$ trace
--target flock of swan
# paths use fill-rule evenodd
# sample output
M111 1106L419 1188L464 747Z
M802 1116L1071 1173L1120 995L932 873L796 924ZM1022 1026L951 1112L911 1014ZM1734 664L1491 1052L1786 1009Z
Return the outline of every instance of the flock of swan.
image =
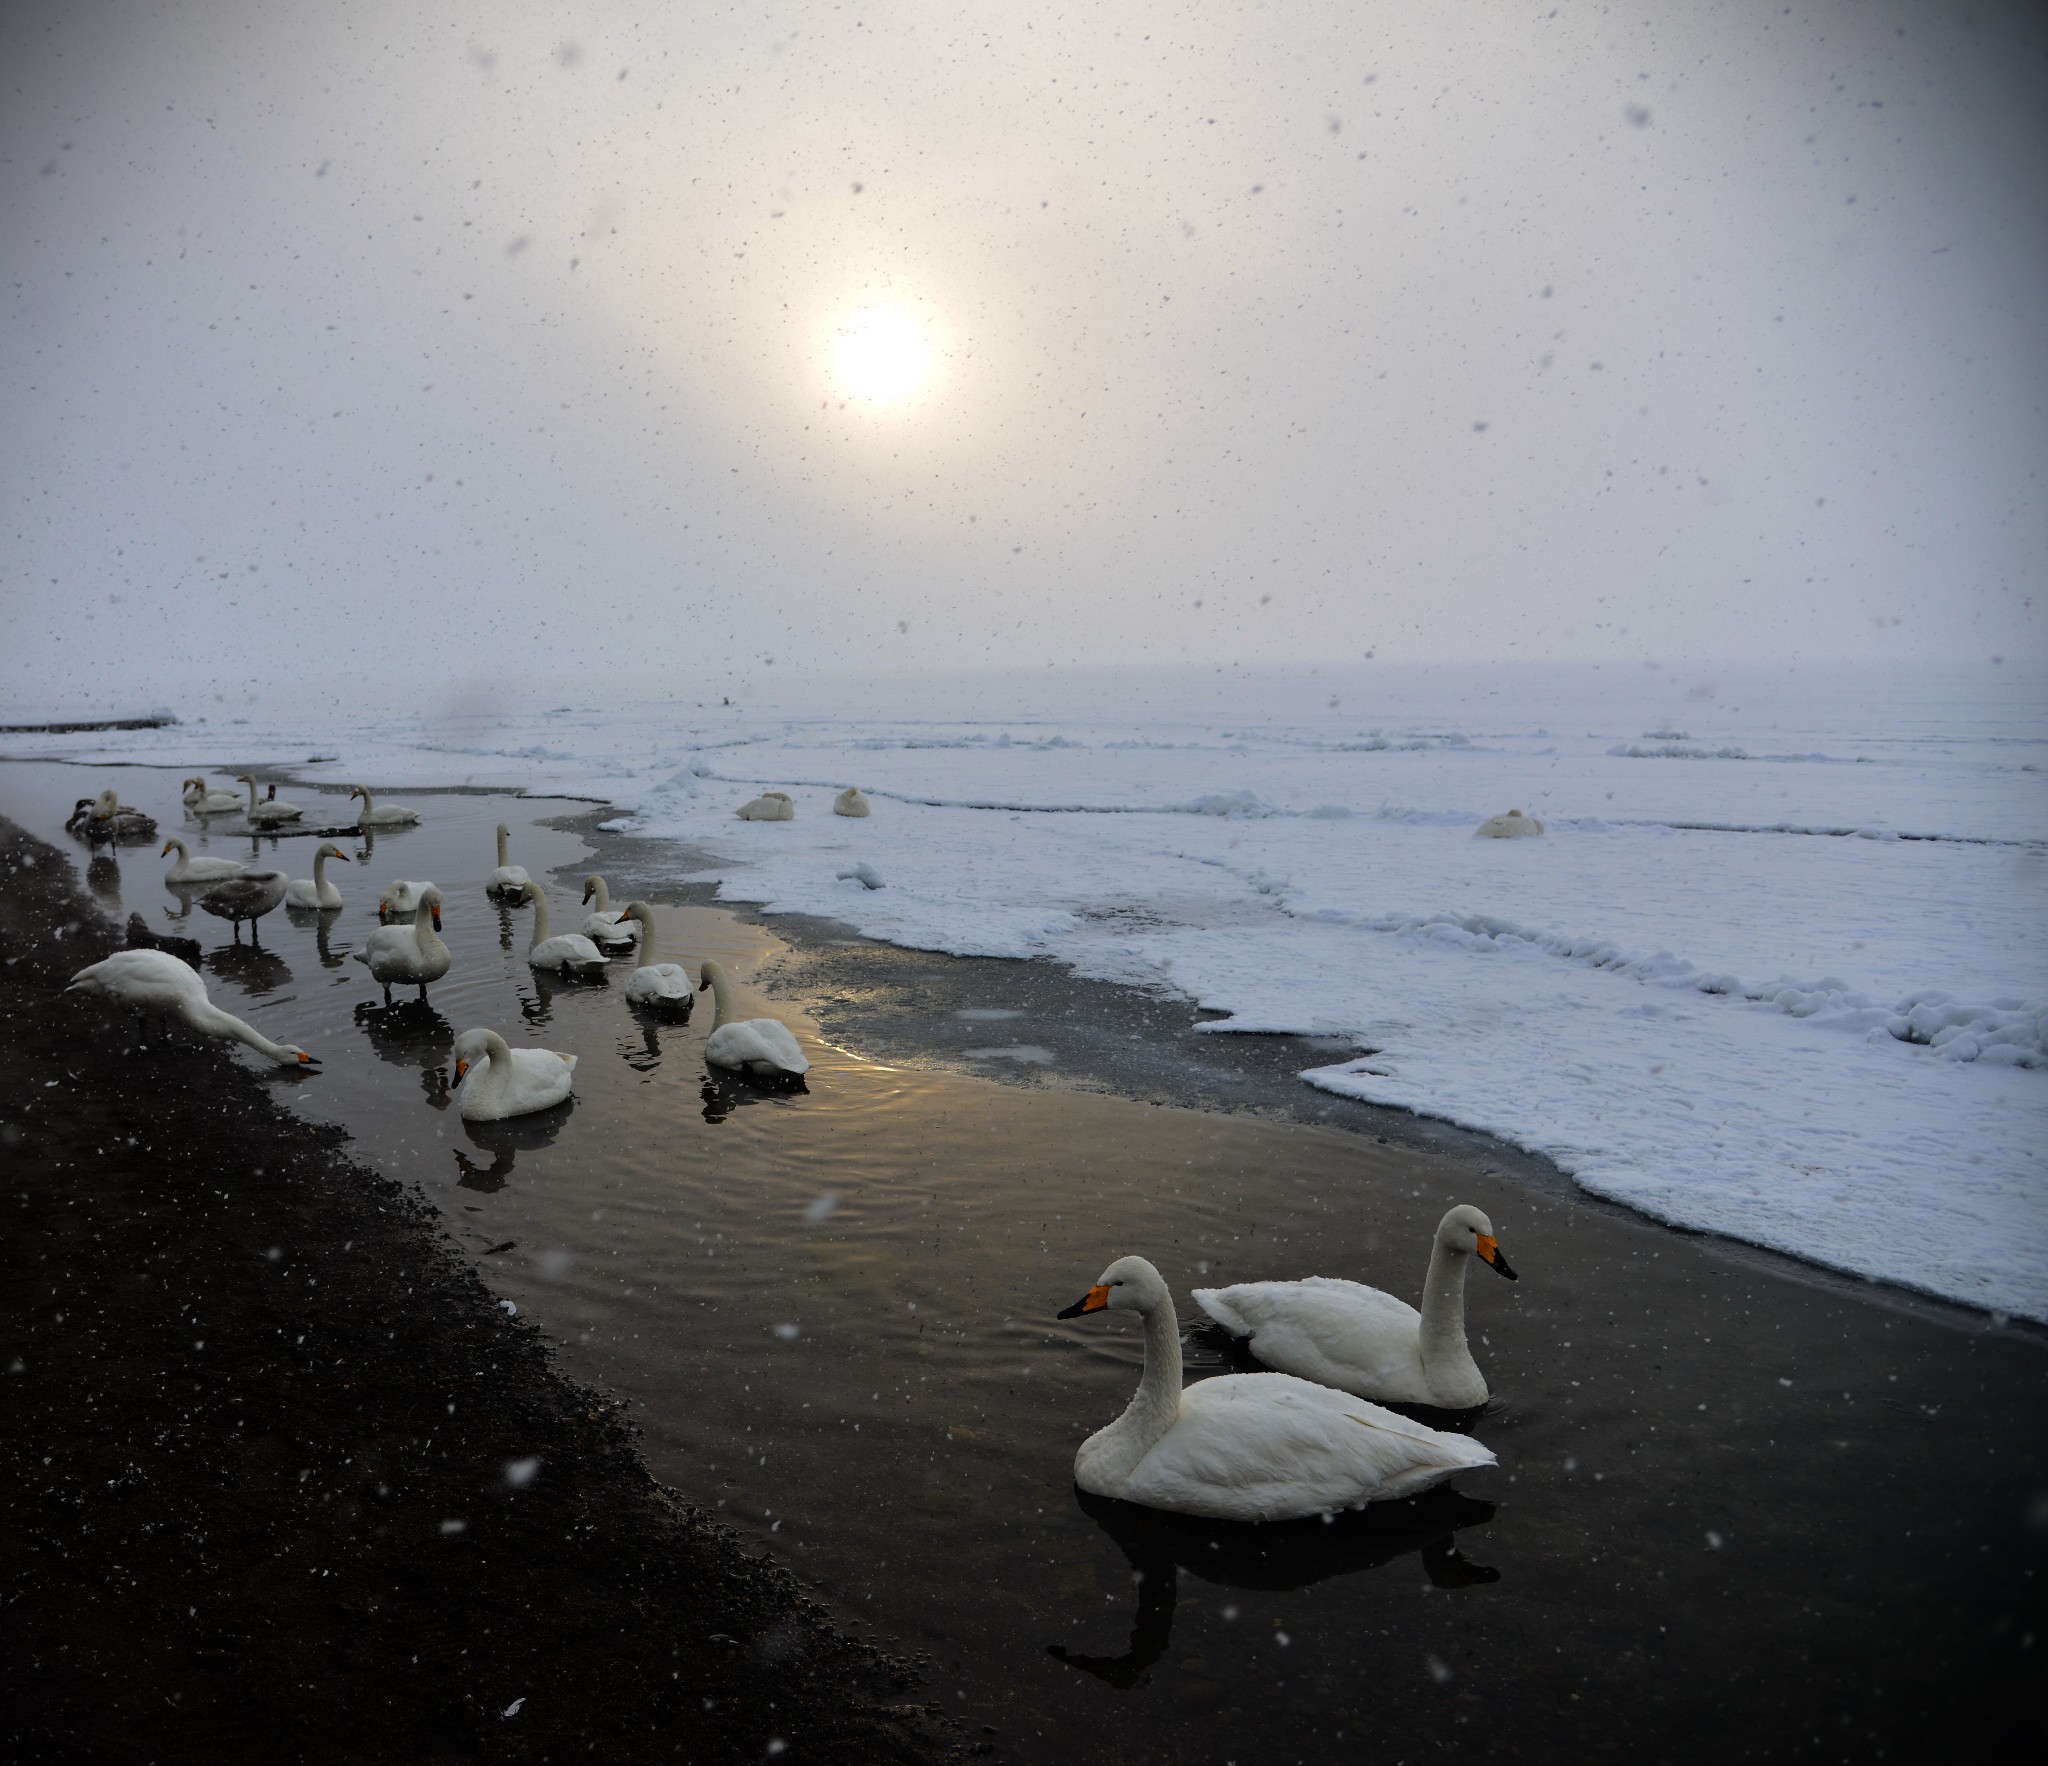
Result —
M1080 1445L1073 1472L1082 1491L1169 1511L1253 1523L1303 1518L1416 1495L1464 1471L1496 1465L1496 1455L1469 1435L1430 1427L1385 1406L1396 1403L1472 1413L1490 1394L1465 1335L1465 1278L1473 1258L1516 1280L1485 1213L1461 1204L1445 1214L1433 1237L1421 1309L1357 1281L1314 1276L1193 1290L1196 1305L1272 1371L1215 1376L1184 1388L1179 1321L1167 1282L1144 1256L1120 1256L1060 1318L1127 1310L1143 1320L1144 1362L1138 1389L1120 1416ZM625 993L634 1005L687 1018L698 992L713 993L716 1019L703 1051L710 1065L767 1080L798 1079L809 1064L791 1030L774 1017L737 1018L730 978L714 959L701 963L695 985L682 965L657 961L654 913L642 900L614 910L602 877L586 879L580 932L552 934L546 894L509 856L509 827L500 823L488 895L535 910L527 963L569 977L604 973L615 950L638 956ZM284 1065L314 1066L308 1051L273 1041L210 1002L203 980L187 962L160 949L126 949L78 972L66 989L246 1045ZM509 1044L495 1029L466 1029L453 1044L462 1117L490 1122L553 1109L572 1096L575 1055ZM317 849L310 881L189 854L175 837L162 850L178 854L165 882L203 890L198 903L240 928L283 903L328 912L343 904L324 864L349 856L331 842ZM426 987L449 973L453 955L440 935L444 895L435 883L403 881L381 892L378 927L353 954L390 997L392 985ZM244 778L250 800L229 799L258 828L302 815ZM771 791L736 812L745 819L791 820L792 800ZM362 826L392 826L418 817L400 806L377 807L360 787ZM186 807L198 816L222 812L202 777L184 782ZM107 839L128 811L107 791L92 808ZM842 815L867 816L868 800L851 788L833 806ZM1542 831L1540 822L1531 826L1481 830L1499 837Z

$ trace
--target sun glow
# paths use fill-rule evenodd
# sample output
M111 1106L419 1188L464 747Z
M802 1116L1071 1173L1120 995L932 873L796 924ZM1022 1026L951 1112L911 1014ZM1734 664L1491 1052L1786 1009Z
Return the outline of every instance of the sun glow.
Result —
M900 306L876 306L852 314L835 328L832 368L840 389L851 398L879 403L902 402L924 389L931 377L934 356L930 342L915 316Z

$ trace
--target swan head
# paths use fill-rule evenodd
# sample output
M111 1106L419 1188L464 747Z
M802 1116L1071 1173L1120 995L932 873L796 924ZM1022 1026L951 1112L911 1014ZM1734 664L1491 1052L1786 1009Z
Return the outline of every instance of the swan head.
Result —
M700 971L701 979L698 991L714 990L717 983L726 979L722 965L715 961L706 959L701 965Z
M459 1084L470 1069L481 1059L487 1058L491 1052L488 1046L493 1033L481 1027L463 1031L452 1046L455 1057L455 1078Z
M1164 1279L1147 1259L1136 1255L1119 1258L1106 1269L1083 1298L1057 1313L1056 1317L1064 1319L1102 1310L1127 1310L1148 1314L1163 1302L1170 1301L1170 1292Z
M1484 1212L1470 1205L1458 1205L1447 1212L1437 1228L1436 1242L1451 1252L1476 1255L1506 1279L1518 1280L1517 1274L1501 1252L1490 1220Z
M442 929L442 895L436 884L428 883L422 891L419 900L419 906L429 910L433 928L438 934Z
M353 862L347 853L336 844L328 843L319 849L317 856L323 856L338 859L344 862Z
M594 874L586 878L581 900L584 904L588 904L603 885L603 879L599 876Z
M620 912L619 919L621 923L629 920L636 921L651 932L653 928L653 918L651 909L646 902L637 900L630 903Z

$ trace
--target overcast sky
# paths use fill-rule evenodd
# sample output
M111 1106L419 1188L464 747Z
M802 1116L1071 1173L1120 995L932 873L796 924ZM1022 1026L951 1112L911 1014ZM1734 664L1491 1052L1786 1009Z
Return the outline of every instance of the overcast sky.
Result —
M93 672L114 696L172 697L187 686L676 670L699 682L739 669L1096 661L2042 654L2048 302L2048 40L2038 8L1849 3L1318 0L1261 6L818 0L799 6L63 2L1 14L0 239L6 264L1 689L27 697ZM925 377L904 397L844 342L876 313Z

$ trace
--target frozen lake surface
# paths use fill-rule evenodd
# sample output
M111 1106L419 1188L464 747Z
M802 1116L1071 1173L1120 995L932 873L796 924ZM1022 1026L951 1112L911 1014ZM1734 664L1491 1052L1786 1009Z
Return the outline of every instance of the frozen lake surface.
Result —
M878 939L957 954L1056 957L1085 975L1176 992L1221 1014L1211 1033L1297 1031L1340 1039L1351 1055L1305 1072L1308 1083L1486 1131L1552 1160L1589 1190L1652 1215L1989 1309L2048 1320L2048 1210L2041 1162L2048 1059L2048 692L2018 667L1904 677L1835 671L1368 667L1282 674L1194 672L880 680L761 679L651 692L625 678L605 699L510 698L482 683L458 683L428 710L325 695L286 706L185 708L173 729L7 738L8 752L223 765L265 761L307 781L484 785L595 796L618 805L620 830L688 847L729 899L835 917ZM1537 839L1475 839L1479 821L1513 806L1548 824ZM731 812L762 788L793 796L793 822L739 822ZM989 1036L990 1064L1030 1064L1034 1046L1005 1032ZM866 821L829 813L842 786L862 785L876 808Z

